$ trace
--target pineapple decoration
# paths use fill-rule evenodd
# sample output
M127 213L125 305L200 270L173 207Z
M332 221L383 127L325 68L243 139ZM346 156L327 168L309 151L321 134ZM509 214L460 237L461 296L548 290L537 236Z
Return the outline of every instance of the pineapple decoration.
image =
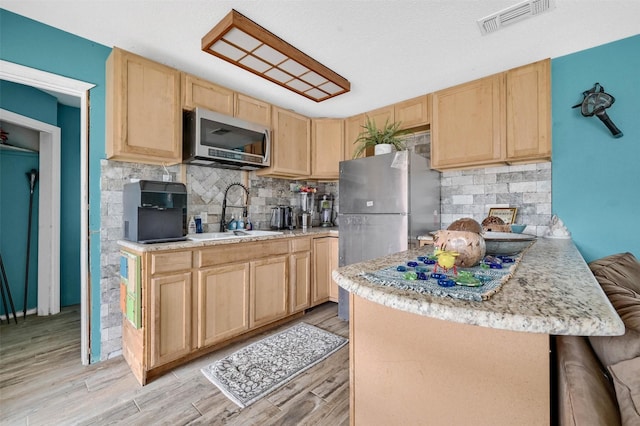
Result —
M435 253L438 258L438 265L445 270L453 266L467 268L475 266L483 259L486 252L486 245L484 239L481 235L482 229L481 225L471 218L463 218L454 222L445 230L441 230L434 233L434 246L438 248ZM438 252L442 255L437 256ZM453 265L450 264L453 259Z
M454 274L457 275L457 271L455 263L456 261L456 257L459 256L459 253L454 251L441 250L440 248L435 248L434 253L437 259L437 262L434 267L434 272L437 272L438 267L441 267L446 273L449 269L453 268Z

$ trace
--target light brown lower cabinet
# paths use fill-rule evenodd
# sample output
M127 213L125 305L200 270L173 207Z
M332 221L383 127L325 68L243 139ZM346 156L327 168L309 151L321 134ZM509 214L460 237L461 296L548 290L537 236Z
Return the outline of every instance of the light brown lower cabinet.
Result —
M291 240L291 253L289 257L289 309L290 313L294 313L302 311L310 307L311 287L311 238L298 238Z
M188 354L191 350L191 290L192 286L191 277L191 271L179 274L153 278L150 283L151 297L150 309L151 367L169 362Z
M286 317L288 313L288 290L287 273L288 261L287 256L281 256L273 258L250 262L250 328L255 328L277 320Z
M329 300L333 302L338 302L339 294L339 287L337 283L333 280L332 275L333 270L338 269L339 254L338 247L339 249L338 238L332 237L331 246L330 257L329 280Z
M140 257L141 294L142 320L138 328L123 314L123 355L139 382L144 385L151 379L177 366L251 334L256 333L304 314L304 310L331 299L331 271L337 267L337 238L312 238L308 236L220 245L201 248L145 252L122 248L124 252ZM318 262L319 267L314 267L313 262ZM314 290L314 284L321 285Z
M198 325L197 330L198 348L202 348L241 334L249 329L249 263L244 263L205 269L198 272L198 288L196 321Z
M318 304L330 300L336 302L338 301L338 290L337 285L333 280L331 275L333 270L338 267L338 238L334 237L321 237L314 239L314 259L313 264L314 276L314 280L312 288L312 296L311 301L312 305Z

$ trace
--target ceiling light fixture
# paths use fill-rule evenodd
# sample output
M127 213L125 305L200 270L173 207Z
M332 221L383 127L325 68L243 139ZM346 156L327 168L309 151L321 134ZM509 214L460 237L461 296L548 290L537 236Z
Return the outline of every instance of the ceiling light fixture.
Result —
M207 34L202 39L202 50L224 60L317 102L320 102L350 91L350 82L344 78L233 9Z

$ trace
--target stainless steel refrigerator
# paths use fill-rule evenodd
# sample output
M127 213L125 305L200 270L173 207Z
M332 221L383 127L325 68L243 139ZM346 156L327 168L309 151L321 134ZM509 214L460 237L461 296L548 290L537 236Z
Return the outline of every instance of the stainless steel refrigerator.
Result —
M440 229L440 173L431 169L427 158L408 151L397 152L341 162L339 180L339 267L380 257L418 246L417 236ZM339 300L339 317L346 320L349 316L348 292L340 287Z

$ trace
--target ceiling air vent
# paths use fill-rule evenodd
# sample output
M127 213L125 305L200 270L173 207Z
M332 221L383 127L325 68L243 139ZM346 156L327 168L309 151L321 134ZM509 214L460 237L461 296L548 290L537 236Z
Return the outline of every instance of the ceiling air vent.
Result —
M547 11L555 7L555 0L528 0L482 18L477 21L480 30L483 35L494 32L505 26L537 15Z

